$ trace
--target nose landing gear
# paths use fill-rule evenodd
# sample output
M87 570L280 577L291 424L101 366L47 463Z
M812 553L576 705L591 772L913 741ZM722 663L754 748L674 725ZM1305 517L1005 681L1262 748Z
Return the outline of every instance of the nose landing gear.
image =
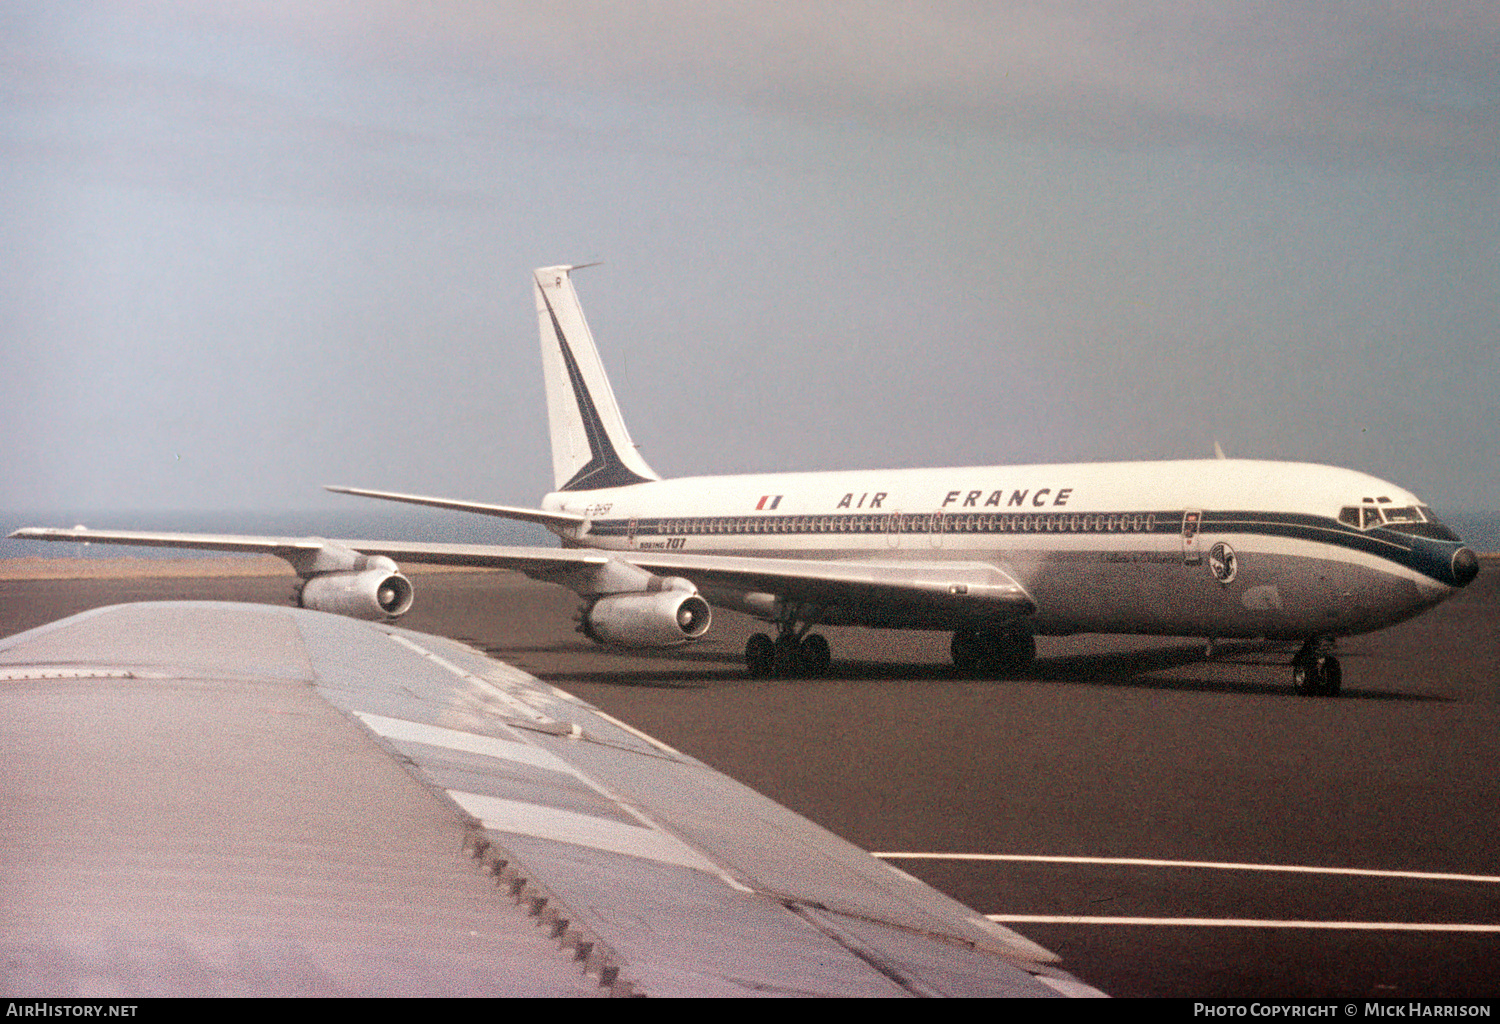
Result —
M1321 642L1311 638L1302 646L1292 663L1294 689L1297 693L1308 696L1338 696L1341 691L1342 674L1339 659L1327 653Z

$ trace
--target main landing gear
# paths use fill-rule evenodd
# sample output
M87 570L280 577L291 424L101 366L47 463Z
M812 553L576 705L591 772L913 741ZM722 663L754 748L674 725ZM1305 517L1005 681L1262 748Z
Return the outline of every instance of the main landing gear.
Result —
M767 633L756 633L747 640L745 652L747 671L752 678L778 677L783 678L806 677L820 677L826 674L831 666L831 651L826 638L820 634L807 632L806 626L799 632L793 623L781 624L775 641Z
M1035 658L1036 646L1033 634L1022 623L1011 623L1006 625L981 628L960 629L954 633L950 649L955 670L963 675L976 674L1003 676L1014 676L1025 670Z
M1312 639L1305 642L1292 662L1294 688L1297 693L1309 696L1338 696L1341 690L1341 667L1338 659L1327 652L1322 642Z

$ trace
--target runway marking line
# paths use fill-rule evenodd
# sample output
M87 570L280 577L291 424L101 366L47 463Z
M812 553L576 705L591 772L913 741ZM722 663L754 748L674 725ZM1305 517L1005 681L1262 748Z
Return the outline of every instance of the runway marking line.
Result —
M1184 918L1148 918L1088 916L988 914L986 918L997 923L1153 926L1180 927L1218 927L1401 931L1436 932L1500 933L1500 924L1310 921L1298 920Z
M1448 873L1222 862L1208 862L1137 858L987 854L896 852L876 852L871 855L884 860L915 859L962 861L1051 863L1140 866L1317 874L1488 883L1500 883L1500 876L1471 875ZM1325 921L1257 919L1171 918L1109 916L987 914L986 919L997 923L1014 924L1052 924L1178 927L1217 927L1481 933L1500 933L1500 924Z
M1136 858L924 852L873 852L872 856L885 860L941 860L1052 863L1194 868L1205 869L1320 874L1500 884L1500 876L1430 872L1227 862L1214 862Z

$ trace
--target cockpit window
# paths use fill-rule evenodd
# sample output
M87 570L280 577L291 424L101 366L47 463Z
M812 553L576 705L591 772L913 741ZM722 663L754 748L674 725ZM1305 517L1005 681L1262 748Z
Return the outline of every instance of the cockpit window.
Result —
M1381 527L1412 535L1457 542L1461 539L1450 529L1438 520L1427 506L1395 506L1387 504L1363 504L1358 506L1347 506L1341 509L1338 518L1344 524L1365 530Z
M1422 518L1422 522L1393 524L1391 528L1397 531L1435 539L1453 542L1461 542L1461 538L1450 528L1439 520L1427 506L1417 506L1417 510Z

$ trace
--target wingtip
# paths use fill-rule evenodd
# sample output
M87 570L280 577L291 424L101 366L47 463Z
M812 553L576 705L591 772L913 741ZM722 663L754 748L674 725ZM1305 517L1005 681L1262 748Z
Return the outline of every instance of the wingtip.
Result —
M70 528L42 527L26 527L20 528L7 535L7 539L50 539L56 537L70 535L82 535L88 533L88 528L80 524Z

